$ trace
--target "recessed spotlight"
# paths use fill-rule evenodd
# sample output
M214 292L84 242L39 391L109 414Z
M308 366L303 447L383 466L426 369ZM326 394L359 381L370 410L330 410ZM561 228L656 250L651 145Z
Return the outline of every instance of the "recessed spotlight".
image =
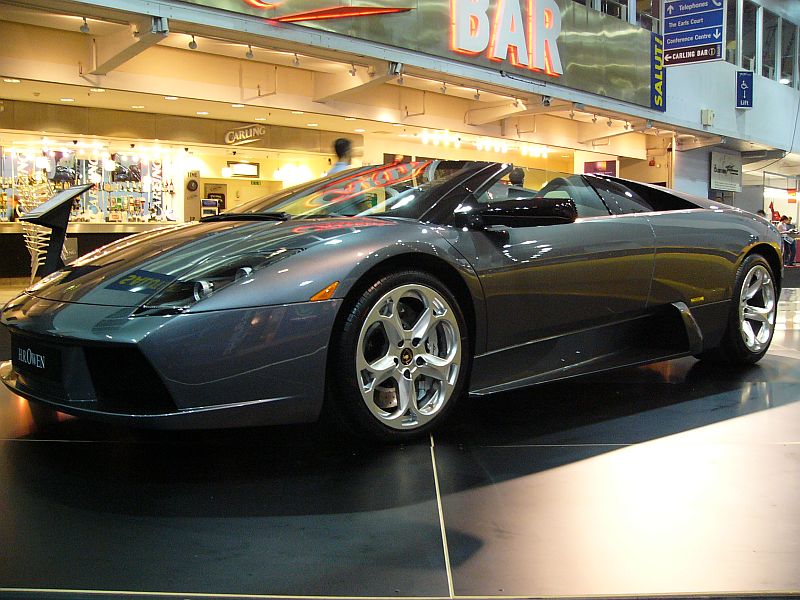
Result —
M131 105L131 108L134 109L143 109L146 107L143 105Z
M300 111L294 110L290 112L292 113L290 114L300 115L304 114L304 111Z
M90 91L93 92L98 93L102 93L106 91L104 88L92 87L94 88L90 88Z
M197 111L196 114L199 115L207 115L210 113L207 111Z
M61 97L60 100L62 102L73 102L75 101L74 98Z
M231 107L234 108L244 108L245 106L246 105L242 104L236 103L238 104L231 104Z
M347 121L354 121L357 119L353 117L344 117L344 120Z
M178 97L174 96L165 96L164 99L168 101L174 101L178 100Z
M365 129L361 128L358 128L354 129L354 132L358 133L362 133L366 131Z
M15 84L20 83L20 80L15 78L5 78L2 80L6 83L10 83Z
M307 126L310 127L317 127L318 125L318 123L307 123Z

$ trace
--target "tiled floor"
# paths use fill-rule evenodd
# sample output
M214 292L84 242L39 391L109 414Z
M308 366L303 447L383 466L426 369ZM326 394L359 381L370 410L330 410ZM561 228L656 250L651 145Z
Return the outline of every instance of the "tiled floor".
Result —
M24 400L0 390L0 598L87 598L90 590L110 598L126 598L126 591L147 592L162 598L270 596L475 598L675 595L788 597L800 595L800 333L798 326L798 290L786 290L781 303L778 332L768 355L755 367L733 371L687 358L462 402L452 424L427 442L401 447L371 448L336 438L316 425L212 432L142 432L70 418L37 431Z

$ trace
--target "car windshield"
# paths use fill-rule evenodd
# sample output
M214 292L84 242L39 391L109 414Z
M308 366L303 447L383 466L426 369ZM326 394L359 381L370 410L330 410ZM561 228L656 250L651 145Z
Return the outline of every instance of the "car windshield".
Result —
M310 218L336 216L387 216L419 218L451 187L451 183L475 164L467 161L419 160L411 162L396 163L347 170L264 197L255 200L230 210L227 214L279 214L294 218Z

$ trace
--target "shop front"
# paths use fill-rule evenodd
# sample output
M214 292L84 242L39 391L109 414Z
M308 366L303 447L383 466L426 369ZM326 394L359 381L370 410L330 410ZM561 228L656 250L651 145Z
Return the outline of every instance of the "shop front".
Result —
M0 29L5 40L0 139L5 204L32 207L55 189L74 183L96 184L73 208L69 233L79 254L121 235L200 218L326 173L334 159L331 148L336 137L347 137L361 150L353 165L422 158L497 160L523 168L528 188L539 189L554 177L575 173L604 173L670 185L674 131L653 119L663 107L665 83L658 70L658 38L650 32L571 2L503 3L480 12L473 2L445 2L395 11L344 15L316 3L288 2L268 6L230 0L207 2L72 6L71 12L55 12L51 6L5 7ZM2 230L22 240L21 224L4 223ZM24 276L28 264L8 270L2 276ZM581 31L598 33L590 43ZM613 44L596 45L603 38L618 40ZM170 19L158 16L169 7Z

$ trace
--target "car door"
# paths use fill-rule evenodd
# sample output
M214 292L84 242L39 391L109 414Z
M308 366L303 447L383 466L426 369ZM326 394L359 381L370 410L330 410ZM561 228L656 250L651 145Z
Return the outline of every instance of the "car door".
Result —
M536 370L537 350L532 342L611 324L641 313L645 309L653 271L654 249L654 234L646 218L636 215L612 216L600 198L580 175L548 183L538 194L547 197L571 197L576 203L579 217L574 223L534 226L496 226L486 229L462 228L454 245L473 264L482 284L486 300L487 326L486 355L492 355L493 373L500 381L498 370L504 370L505 381L522 379ZM480 212L481 204L498 201L496 185L476 197L472 204L466 203L456 210ZM563 366L588 359L579 352L577 356L563 356ZM481 369L476 369L479 380Z

